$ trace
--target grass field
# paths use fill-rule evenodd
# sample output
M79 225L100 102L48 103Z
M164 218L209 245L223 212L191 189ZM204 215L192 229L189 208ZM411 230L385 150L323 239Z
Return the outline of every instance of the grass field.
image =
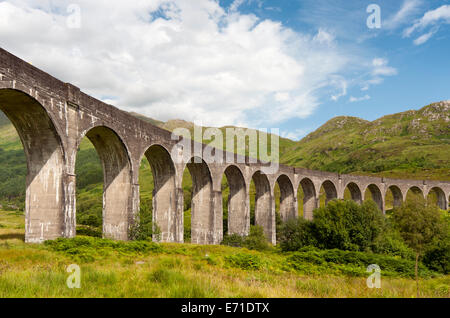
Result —
M391 272L388 277L381 272L381 289L369 289L365 283L370 273L365 273L365 266L345 267L354 274L347 274L340 272L343 267L330 263L320 267L312 263L303 263L301 268L290 266L288 253L282 253L276 248L263 252L251 251L246 249L223 246L206 246L186 244L164 243L158 244L145 241L129 242L115 242L107 240L83 237L46 244L37 245L24 243L24 220L21 212L7 211L0 211L0 297L201 297L409 297L415 297L416 293L414 279ZM421 297L450 297L450 276L434 274L420 279ZM81 288L70 289L65 284L70 274L66 270L70 264L79 264L81 271Z

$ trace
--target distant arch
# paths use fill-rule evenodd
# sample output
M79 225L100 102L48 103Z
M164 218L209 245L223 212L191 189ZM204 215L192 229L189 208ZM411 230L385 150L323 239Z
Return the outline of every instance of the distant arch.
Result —
M368 200L369 199L373 200L376 204L380 211L384 212L383 196L382 195L381 191L378 186L374 184L371 184L366 187L364 200Z
M392 207L400 207L403 201L403 195L401 190L398 186L394 185L391 185L386 189L385 198L387 198L389 191L392 195Z
M311 179L307 178L303 178L300 182L299 187L299 189L301 189L303 193L303 217L308 220L312 220L313 218L313 212L317 207L317 197L315 188L314 184Z
M356 183L352 182L349 182L345 188L349 190L351 197L351 199L357 203L360 204L362 203L362 193L359 187Z
M332 199L337 199L337 189L333 182L329 180L326 180L322 183L321 188L323 187L323 189L325 193L325 205L327 205L329 201L334 200Z
M280 190L280 215L282 220L285 221L296 218L297 217L296 212L296 208L295 206L296 202L293 185L289 178L285 175L280 175L276 181L278 183Z
M423 192L422 189L416 186L411 186L407 191L404 200L406 201L415 200L413 199L425 200L425 197Z
M229 194L227 199L228 213L228 218L227 222L228 226L228 234L248 235L250 224L250 212L247 200L247 189L244 177L240 169L234 165L229 165L224 172L229 188Z
M144 154L150 165L153 178L152 208L152 216L153 224L156 224L160 230L160 240L164 242L181 242L183 236L181 227L183 215L177 212L176 170L172 159L168 150L163 145L155 144L147 148ZM154 234L152 239L156 240L157 238Z
M260 171L258 171L253 174L252 179L254 183L255 187L255 224L263 227L265 235L270 242L275 243L275 215L273 209L273 198L269 181L267 175L266 175Z
M202 244L216 244L215 218L213 203L213 189L212 178L209 166L204 160L198 157L192 157L186 165L192 179L191 208L191 243Z
M129 226L133 221L133 215L131 215L131 196L132 188L131 163L126 145L119 136L113 129L106 126L95 126L86 132L85 135L91 142L96 150L102 164L104 181L103 190L103 210L102 214L103 224L103 237L112 239L127 240Z
M444 192L441 188L437 187L432 187L428 192L427 197L427 201L430 202L430 194L434 194L436 197L436 201L435 202L438 207L443 210L447 210L448 208L448 204L445 193Z

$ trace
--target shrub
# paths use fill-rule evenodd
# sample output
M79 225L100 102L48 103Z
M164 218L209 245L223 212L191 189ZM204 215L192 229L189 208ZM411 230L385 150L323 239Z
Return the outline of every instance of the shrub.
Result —
M318 273L343 273L352 276L363 276L367 275L366 270L367 266L371 264L376 264L380 266L383 275L392 276L414 277L414 271L415 261L402 259L391 256L377 254L365 252L349 251L345 251L336 249L326 250L320 250L309 247L303 248L287 257L286 262L287 266L301 272L312 272L314 268L310 265L315 265ZM423 264L419 264L421 270L421 274L426 277L433 275L433 272L429 271Z
M250 228L250 233L244 240L243 247L254 250L258 250L260 251L270 249L270 247L266 237L263 230L262 226L253 226L253 224Z
M245 239L244 237L237 234L235 234L227 235L229 234L225 235L221 243L223 245L225 245L235 247L242 247Z
M317 243L313 234L313 223L302 218L298 218L289 220L282 225L278 234L278 241L280 246L283 251L294 251L306 246L312 245L316 245Z
M399 256L406 259L414 259L414 251L406 245L399 233L399 232L391 228L388 228L385 233L377 237L374 241L371 246L371 250L375 253L380 254L384 254L394 256Z
M261 226L253 226L253 224L250 228L250 232L248 236L241 236L237 234L226 235L220 244L236 247L244 247L253 250L257 250L261 251L270 249L271 247L268 242L263 229Z
M240 268L246 270L257 270L263 267L263 263L260 257L256 255L252 254L244 253L240 253L232 255L226 256L225 257L225 261L226 265L233 267Z
M313 224L315 237L319 247L330 249L337 248L344 250L352 250L361 251L368 250L373 241L382 233L385 227L385 221L381 212L373 201L367 201L360 205L350 200L334 200L329 202L326 206L315 210Z
M444 274L450 274L450 238L445 239L447 240L442 240L432 247L427 250L423 258L423 263L429 268Z
M161 232L160 229L156 223L154 224L152 220L152 211L145 207L141 207L139 214L134 223L130 229L130 238L134 240L150 240L153 238L157 241L159 241Z

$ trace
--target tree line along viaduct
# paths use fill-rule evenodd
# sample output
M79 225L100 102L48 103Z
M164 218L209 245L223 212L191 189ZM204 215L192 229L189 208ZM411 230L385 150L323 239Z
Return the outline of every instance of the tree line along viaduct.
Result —
M76 235L76 186L75 163L77 151L81 141L86 136L92 142L102 162L104 178L103 199L103 237L121 240L128 240L130 227L135 222L139 207L139 191L138 174L141 161L145 156L150 163L154 180L153 203L153 218L161 230L161 240L168 242L183 242L183 200L182 179L185 168L189 169L193 181L192 198L191 242L201 244L219 244L223 237L223 214L221 182L225 174L230 188L228 207L228 233L248 234L250 225L250 204L249 193L251 180L255 185L255 223L262 226L269 241L275 243L275 209L274 188L277 183L280 188L280 213L282 220L298 217L297 190L300 186L304 192L303 205L304 217L310 220L319 202L318 194L322 185L326 194L326 201L336 198L343 198L345 189L349 190L354 201L361 202L367 189L381 211L385 210L385 198L388 188L393 193L394 205L400 205L409 189L419 191L426 197L431 191L436 193L440 209L447 209L450 190L450 182L415 180L404 180L339 174L302 169L281 165L276 173L266 175L262 169L265 164L260 162L250 163L247 157L243 158L233 154L235 163L206 162L202 159L190 160L175 160L174 153L183 156L183 150L178 143L181 137L173 138L171 133L134 117L127 113L87 95L71 84L62 82L0 48L0 108L14 125L20 137L26 155L28 171L26 183L25 241L36 243L59 237L72 237Z

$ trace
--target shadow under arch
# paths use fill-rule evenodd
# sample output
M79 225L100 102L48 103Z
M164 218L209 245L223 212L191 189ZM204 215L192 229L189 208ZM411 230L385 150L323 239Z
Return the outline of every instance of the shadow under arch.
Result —
M20 138L26 156L27 168L25 204L25 242L37 243L63 236L71 236L74 229L65 226L69 223L70 215L65 216L64 197L64 179L65 155L60 135L51 117L43 106L34 98L23 92L13 89L0 89L0 108L13 124Z
M160 240L164 242L183 242L183 216L182 211L177 209L178 196L176 188L176 171L174 163L167 149L161 145L155 144L147 148L144 155L150 165L153 177L152 210L152 216L153 224L156 224L160 230L160 238L153 234L153 240Z
M286 222L287 220L297 218L295 203L296 205L296 200L292 183L288 176L284 175L280 175L276 181L280 189L280 214L282 221Z
M362 197L362 193L359 187L356 183L352 182L350 182L346 185L346 189L348 189L352 200L359 204L362 204L363 199Z
M271 192L271 187L267 175L266 175L260 171L257 171L251 176L255 186L255 224L263 227L265 235L269 242L276 243L275 222L275 216L273 196Z
M106 126L96 126L88 130L85 135L93 145L99 157L102 164L104 184L103 185L103 207L102 211L103 227L103 237L112 239L123 240L128 240L129 231L129 227L134 220L132 215L131 200L132 187L131 164L126 146L120 137L113 129Z
M367 187L364 194L364 201L372 199L376 204L380 211L384 212L384 208L383 199L381 191L378 186L374 184L371 184L367 186ZM370 194L370 198L369 196L368 194Z
M248 235L250 226L250 212L248 200L247 189L244 177L240 169L234 165L229 165L224 172L229 188L228 203L227 201L228 211L228 234Z
M214 208L214 198L212 178L209 167L205 161L198 157L192 157L187 163L183 171L187 168L192 178L191 207L191 243L200 244L218 244L222 238L221 233L218 233L217 225L219 225L222 229L221 218L220 221L216 220Z

